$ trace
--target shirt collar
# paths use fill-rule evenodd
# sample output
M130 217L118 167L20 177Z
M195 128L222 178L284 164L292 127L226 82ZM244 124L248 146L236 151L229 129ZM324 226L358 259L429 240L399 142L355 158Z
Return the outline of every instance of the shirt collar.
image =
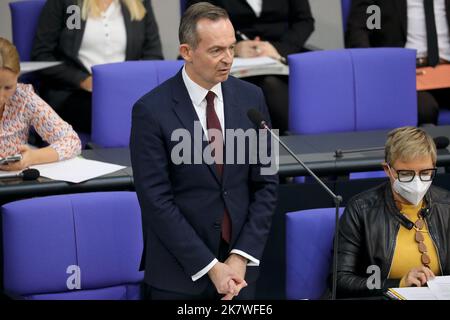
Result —
M199 106L206 96L209 91L211 91L215 93L218 99L222 102L223 100L221 83L217 84L209 90L206 89L196 83L190 78L185 69L185 66L183 66L182 73L183 80L187 89L191 99L195 106Z

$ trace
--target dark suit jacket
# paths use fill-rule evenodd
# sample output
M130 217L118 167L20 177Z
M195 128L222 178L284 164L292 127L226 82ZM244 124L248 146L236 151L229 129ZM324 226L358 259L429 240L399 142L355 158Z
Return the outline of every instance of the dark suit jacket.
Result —
M86 24L86 20L81 20L81 29L69 30L66 26L66 21L72 15L65 12L69 6L78 4L79 0L47 0L41 15L31 55L31 59L37 61L64 61L62 65L42 71L42 75L55 86L62 88L79 88L80 82L88 77L90 73L83 65L77 56L80 48ZM126 60L163 59L162 52L158 29L152 9L150 0L145 0L144 4L147 10L146 16L140 21L132 21L128 10L126 6L122 4L122 11L124 18L127 38L126 55Z
M208 2L226 9L235 28L243 33L251 39L260 36L262 40L269 41L278 51L283 56L301 51L305 43L314 29L314 20L312 16L308 0L263 0L263 5L261 14L259 18L257 17L252 9L245 0L208 0ZM191 5L202 0L188 0L187 5ZM242 40L238 36L237 40Z
M350 48L359 47L404 47L407 39L407 0L353 0L350 14L348 20L345 38L346 47ZM381 10L381 30L371 30L367 29L366 22L369 16L366 12L369 5L378 5ZM450 28L450 0L446 0L446 4L447 20Z
M142 97L133 107L130 147L135 186L141 207L145 246L141 267L145 266L145 283L158 288L188 294L200 294L210 280L207 274L194 283L190 278L211 262L218 254L221 235L221 223L225 207L228 209L232 223L231 249L239 249L258 259L261 259L271 223L271 218L275 208L278 177L274 175L264 176L260 174L261 164L225 164L222 179L218 177L215 165L199 164L183 164L175 165L171 160L171 154L178 141L172 141L171 136L176 129L186 129L194 136L194 123L198 118L182 78L181 70L177 75ZM249 83L231 77L222 84L224 102L225 124L226 129L244 129L255 128L246 115L248 108L257 108L267 116L267 110L263 95L260 89ZM257 267L247 267L247 283L256 280ZM193 142L190 150L201 150Z

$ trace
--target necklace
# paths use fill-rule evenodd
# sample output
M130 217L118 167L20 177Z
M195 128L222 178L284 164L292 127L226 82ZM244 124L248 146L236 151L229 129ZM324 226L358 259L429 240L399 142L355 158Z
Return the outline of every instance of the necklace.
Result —
M425 222L421 214L419 212L418 217L418 218L414 224L414 228L416 232L415 235L415 240L418 244L418 249L421 254L421 260L422 264L426 267L429 267L429 265L431 261L429 256L427 253L427 248L424 242L424 237L422 231L422 230L425 226Z

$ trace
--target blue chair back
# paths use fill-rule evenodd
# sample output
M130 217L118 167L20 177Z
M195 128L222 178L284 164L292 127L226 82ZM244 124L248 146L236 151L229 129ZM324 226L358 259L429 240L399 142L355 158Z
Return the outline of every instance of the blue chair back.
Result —
M291 300L304 299L319 299L323 294L327 286L327 281L332 263L333 241L335 226L335 208L320 208L288 213L286 215L286 298ZM340 215L343 212L344 208L340 208Z
M312 52L290 55L288 59L290 70L289 93L289 130L298 134L311 134L350 131L389 129L407 125L417 125L417 109L415 63L415 50L400 48L371 48L369 49L349 49Z
M439 112L438 125L450 125L450 111L448 110L442 109L441 108Z
M46 0L28 0L22 1L10 2L9 5L11 13L12 29L13 42L19 52L20 60L23 61L30 61L31 52L38 23L41 12L45 4Z
M352 2L352 0L341 0L341 11L342 17L343 29L344 33L346 31L348 18L350 14Z
M139 266L143 245L140 209L135 192L102 192L52 196L22 200L3 205L1 209L3 224L4 282L5 291L14 297L37 300L58 299L125 299L140 299L140 284L143 279L143 272L139 272ZM68 284L76 286L78 282L82 289L73 290Z
M415 126L418 120L416 84L416 55L414 50L399 48L378 48L376 49L355 49L350 51L352 57L354 73L355 103L356 108L355 119L355 130L360 131L382 129L389 129L408 125Z
M145 94L177 73L183 65L183 61L179 60L169 61L170 60L158 61L129 61L118 63L99 65L93 67L92 125L91 141L95 144L104 147L127 147L129 144L129 140L131 129L131 120L132 108L135 102Z

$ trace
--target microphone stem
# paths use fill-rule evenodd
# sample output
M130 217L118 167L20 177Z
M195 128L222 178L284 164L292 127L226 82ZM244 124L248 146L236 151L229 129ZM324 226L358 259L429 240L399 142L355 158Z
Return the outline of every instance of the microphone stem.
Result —
M277 135L273 133L271 129L264 123L263 125L265 129L267 129L271 134L283 147L298 163L300 163L303 168L320 184L335 201L339 200L339 202L342 202L342 197L335 194L319 177L304 164L302 160L297 157L290 149Z
M298 158L284 142L268 127L264 121L261 122L261 126L270 132L270 133L297 162L322 186L333 199L335 204L335 227L333 252L332 271L333 276L332 279L332 286L331 299L336 300L337 288L338 257L339 223L339 213L340 205L343 200L342 196L336 194L326 186L324 182L313 172L304 164L302 160Z

